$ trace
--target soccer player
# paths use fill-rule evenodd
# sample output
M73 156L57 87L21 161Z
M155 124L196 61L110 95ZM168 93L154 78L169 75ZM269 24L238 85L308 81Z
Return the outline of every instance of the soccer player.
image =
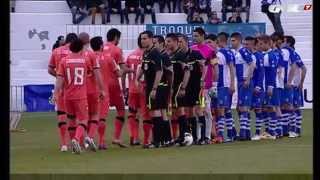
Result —
M144 93L145 86L145 82L137 82L137 77L138 72L141 68L142 62L143 49L141 45L141 38L139 35L138 40L138 48L133 51L127 58L126 64L130 68L135 72L128 75L129 85L129 95L128 100L129 110L128 121L130 136L130 145L140 145L139 136L139 120L137 117L137 113L139 110L141 117L142 115L143 121L144 139L143 144L150 144L149 140L152 126L152 122L151 122L147 106L145 102L145 91Z
M235 58L233 52L227 48L227 43L228 37L226 33L219 33L217 39L218 37L218 50L217 54L219 71L218 83L217 102L217 130L218 132L214 142L216 143L220 143L224 142L224 134L225 122L227 129L227 135L231 142L234 140L236 134L234 133L233 126L233 119L226 119L226 110L228 110L231 105L231 101L230 99L235 91Z
M211 103L212 121L212 129L211 136L213 140L216 136L217 137L216 129L216 125L217 107L217 98L216 96L211 99ZM206 36L205 42L215 51L217 51L217 46L218 48L217 41L217 36L214 34L210 34ZM208 130L205 132L209 134L206 134L206 137L209 137L210 130Z
M64 152L68 150L66 133L67 129L68 128L70 139L74 138L75 130L75 125L76 127L75 121L69 121L67 126L67 121L66 123L67 118L65 110L64 97L63 90L58 98L57 96L56 99L56 108L57 114L58 124L60 139L60 149L63 153ZM52 53L49 63L48 68L48 73L53 76L56 77L59 66L59 64L62 58L66 57L70 52L69 48L71 43L75 40L77 39L77 35L73 33L71 33L66 36L66 44L60 47L55 49Z
M277 87L277 82L278 60L279 60L272 49L272 44L271 37L267 35L262 35L258 37L258 43L260 47L263 52L264 56L263 55L264 61L265 77L264 82L265 80L265 100L264 104L268 111L268 117L270 120L268 124L269 124L268 130L263 134L261 135L261 139L268 139L275 140L276 138L277 117L276 112L276 107L280 105L280 93L278 88Z
M169 56L166 50L165 45L165 40L163 36L157 35L153 37L153 43L155 47L156 48L160 51L163 61L163 73L162 77L161 82L168 85L166 88L167 88L169 93L172 88L173 84L173 66L169 58ZM172 116L172 103L170 94L168 94L168 97L164 97L162 98L167 98L169 103L168 102L167 110L162 109L162 112L161 112L163 120L161 124L161 129L162 129L160 137L161 144L165 145L164 146L164 147L168 147L174 145L174 142L172 138L173 137L171 131L171 126L168 115L169 117L171 114L171 119L176 119L176 118ZM177 123L176 125L175 123L175 129L176 127Z
M114 73L118 78L122 75L119 67L116 63L111 54L103 53L103 41L102 37L98 36L97 37L93 37L90 41L90 45L96 56L99 61L100 66L100 70L102 77L103 81L103 85L106 90L105 95L105 97L99 101L99 115L98 130L98 134L99 150L106 150L107 148L105 142L106 119L107 115L108 117L109 107L109 100L110 95L108 90L109 88L110 78Z
M98 128L99 116L99 101L105 97L105 90L100 71L99 56L96 56L96 55L93 51L89 49L90 47L90 38L89 34L83 32L79 34L79 38L82 42L84 47L83 50L84 55L87 57L91 64L95 64L95 69L94 67L93 71L88 71L87 82L87 97L88 105L89 119L88 123L87 134L88 136L84 139L85 141L85 147L89 147L91 150L96 151L97 148L94 142L94 138L96 134ZM80 145L83 141L81 138ZM101 98L99 95L102 94Z
M187 64L186 54L179 48L178 43L178 39L177 35L173 33L166 34L165 40L166 46L170 61L173 65L173 77L172 96L171 100L173 104L173 110L172 114L177 117L179 125L179 135L178 139L176 143L178 145L183 145L184 138L184 134L189 131L184 108L185 106L185 102L186 88L188 84L190 76L190 72L189 68Z
M284 95L285 82L285 78L288 64L284 59L283 53L281 49L281 45L283 44L284 38L282 34L276 33L272 33L271 37L273 44L273 51L278 61L277 78L277 87L280 94L279 97L280 105L276 106L277 125L276 126L276 137L280 138L281 137L283 136L282 115L281 109L281 105L284 104L286 109L290 109L290 105L289 105L292 98L290 97L291 87L286 85L286 89L287 89L285 95L288 99L285 101L289 103L282 103L282 95Z
M199 130L200 134L199 144L210 144L211 133L212 125L211 102L211 96L216 94L217 88L218 69L216 55L215 51L209 46L205 42L205 30L199 27L193 31L193 39L195 43L191 48L192 49L200 52L200 54L204 57L205 61L206 59L204 68L202 70L201 86L204 93L205 99L205 105L200 105L203 106L200 111L203 111L203 115L198 116L198 121L201 128ZM206 137L206 133L208 136L210 133L210 137Z
M182 34L178 34L178 44L179 46L186 55L186 60L190 70L190 78L188 84L186 88L185 103L185 110L187 117L187 121L189 124L193 138L195 141L197 138L197 124L196 115L199 116L204 115L199 112L200 111L195 112L196 109L200 110L199 109L200 102L199 98L201 86L201 79L202 73L201 71L205 61L203 57L200 53L199 51L192 50L188 45L188 37Z
M81 138L84 134L86 129L87 129L88 113L87 92L87 88L86 84L88 71L93 69L93 67L97 67L97 64L93 65L82 52L83 44L81 40L77 39L70 44L70 49L72 53L63 58L59 64L59 66L57 74L57 78L55 86L54 95L54 99L58 98L63 88L64 90L64 95L66 111L67 115L70 120L78 120L75 135L71 141L72 147L72 151L77 154L81 154L81 148L79 143Z
M240 117L240 125L239 140L251 140L251 128L249 118L249 109L251 105L253 88L253 84L251 80L255 66L255 63L252 57L252 53L246 48L241 45L242 39L242 35L237 32L231 34L231 45L233 50L235 54L235 63L237 80L238 98L238 104L237 104Z
M304 64L299 55L296 51L294 51L293 55L296 60L297 69L294 75L293 82L292 81L293 89L293 102L294 118L291 119L289 125L290 123L289 130L289 138L293 138L300 137L301 135L302 116L301 109L299 108L303 107L303 86L307 70ZM295 40L293 36L285 36L285 41L286 45L290 47L294 50Z
M123 95L126 94L125 81L125 80L122 76L122 90L121 88L118 77L117 75L113 73L110 77L109 88L109 93L113 95L111 96L110 97L110 106L115 106L117 111L117 115L114 121L114 127L115 127L112 144L114 144L118 145L123 148L127 148L127 145L123 144L120 139L122 128L124 124L125 118L124 119L125 113L125 107ZM121 35L121 33L118 29L112 28L107 33L107 42L104 46L103 53L107 54L111 54L111 55L115 60L116 62L120 67L123 73L133 72L133 70L127 68L127 67L124 62L123 57L122 50L118 47L117 46L119 43Z
M165 111L167 107L168 101L169 90L170 89L166 88L167 84L161 82L163 71L163 60L161 54L158 49L154 47L153 42L153 33L150 31L145 31L140 34L141 36L141 45L145 50L143 56L142 67L142 71L139 72L137 79L140 80L143 74L146 84L146 89L145 87L146 95L146 103L151 114L153 123L153 144L144 145L144 148L152 148L154 147L159 148L160 146L161 124L163 120L162 115L163 110Z
M264 78L264 61L263 54L260 47L258 45L258 41L255 37L247 36L244 41L244 47L245 47L250 50L250 51L253 55L253 59L255 60L256 64L253 74L252 80L254 89L253 91L251 108L254 110L256 118L256 130L255 135L250 139L253 140L260 140L261 130L262 126L264 122L263 121L262 107L264 99L264 88L263 84Z

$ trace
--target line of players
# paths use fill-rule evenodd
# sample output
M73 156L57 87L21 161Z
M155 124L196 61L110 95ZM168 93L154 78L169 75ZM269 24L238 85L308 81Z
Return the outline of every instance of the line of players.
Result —
M234 33L230 36L223 32L216 36L212 34L207 36L204 30L197 27L193 32L194 45L189 48L187 36L180 34L167 34L166 38L155 36L149 31L142 32L138 38L138 48L128 56L126 63L123 61L121 49L116 46L120 39L121 33L114 28L107 33L108 42L104 45L101 37L93 37L90 42L91 48L94 52L90 51L86 45L83 51L81 45L89 43L89 36L85 33L81 33L78 40L75 34L68 35L66 39L66 45L54 51L49 64L49 73L57 77L54 96L56 100L62 151L67 151L66 132L67 126L72 143L72 150L78 153L82 152L80 145L84 141L91 150L96 150L94 140L97 130L99 137L99 149L106 149L105 142L105 121L110 105L115 105L118 113L115 122L114 139L112 143L124 147L128 147L119 140L124 121L125 110L121 87L117 78L122 77L122 87L125 87L125 79L128 74L129 86L128 99L129 109L128 122L131 145L140 145L138 111L143 121L143 148L150 148L164 146L171 146L175 144L184 145L184 133L191 133L195 144L206 144L227 142L237 140L246 140L275 139L283 136L296 137L300 136L302 116L300 108L303 104L302 95L302 90L306 69L294 48L294 38L290 36L283 37L274 33L272 36L263 35L256 37L246 37L243 42L241 33ZM236 90L237 85L238 103L237 107L241 130L237 133L231 110L232 95ZM255 111L256 121L256 134L251 138L251 119L249 113L251 109ZM227 138L224 138L225 124L227 128ZM262 125L265 125L265 132L262 133ZM228 49L228 40L232 45ZM80 62L81 58L86 60Z

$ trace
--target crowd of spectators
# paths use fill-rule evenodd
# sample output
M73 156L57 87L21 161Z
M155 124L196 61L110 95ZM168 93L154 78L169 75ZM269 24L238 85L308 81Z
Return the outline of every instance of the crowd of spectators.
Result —
M86 17L91 15L92 17L91 23L96 24L96 15L101 14L101 23L103 24L110 23L110 15L116 14L120 16L120 24L130 24L129 14L135 14L135 24L144 23L145 17L147 14L151 15L152 23L156 25L156 16L155 3L158 3L159 8L158 12L163 13L183 13L187 14L187 23L207 23L211 24L228 23L242 23L241 13L246 13L246 17L245 22L249 22L250 8L251 0L222 0L221 11L222 16L218 17L218 12L213 10L213 6L216 0L66 0L71 10L73 23L78 24ZM227 14L229 13L233 14L227 20ZM207 16L208 21L204 21L203 16Z

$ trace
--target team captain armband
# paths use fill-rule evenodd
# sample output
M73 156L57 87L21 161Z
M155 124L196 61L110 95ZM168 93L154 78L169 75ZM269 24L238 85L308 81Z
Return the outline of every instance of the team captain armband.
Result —
M214 59L210 59L210 63L211 65L215 65L218 64L218 59L216 58L212 58Z

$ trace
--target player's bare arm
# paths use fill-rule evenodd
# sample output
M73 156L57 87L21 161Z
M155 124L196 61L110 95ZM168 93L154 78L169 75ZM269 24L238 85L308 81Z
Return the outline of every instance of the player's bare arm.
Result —
M56 80L53 96L53 101L55 102L57 98L61 92L63 88L64 81L63 77L58 75L56 79Z
M290 67L290 71L289 72L287 84L285 84L286 88L291 88L292 86L292 82L297 69L298 68L296 64L294 62Z
M50 66L48 66L48 73L53 76L56 77L56 72L54 67Z
M183 67L182 67L184 70L184 74L181 88L179 92L178 96L181 97L185 96L185 90L188 84L190 77L190 71L189 67L185 64L182 64Z
M302 91L303 87L303 86L305 79L307 71L307 70L304 64L301 68L301 79L299 87Z
M99 69L94 69L93 72L97 83L99 88L99 94L100 92L99 96L102 100L106 95L105 89L102 77Z
M229 88L230 94L233 94L235 91L235 68L233 63L229 63L229 66L228 64L230 71L230 90Z
M249 64L248 73L247 72L248 75L245 80L244 85L246 87L248 87L250 83L252 76L253 78L253 73L255 68L255 64L257 63L252 62Z

